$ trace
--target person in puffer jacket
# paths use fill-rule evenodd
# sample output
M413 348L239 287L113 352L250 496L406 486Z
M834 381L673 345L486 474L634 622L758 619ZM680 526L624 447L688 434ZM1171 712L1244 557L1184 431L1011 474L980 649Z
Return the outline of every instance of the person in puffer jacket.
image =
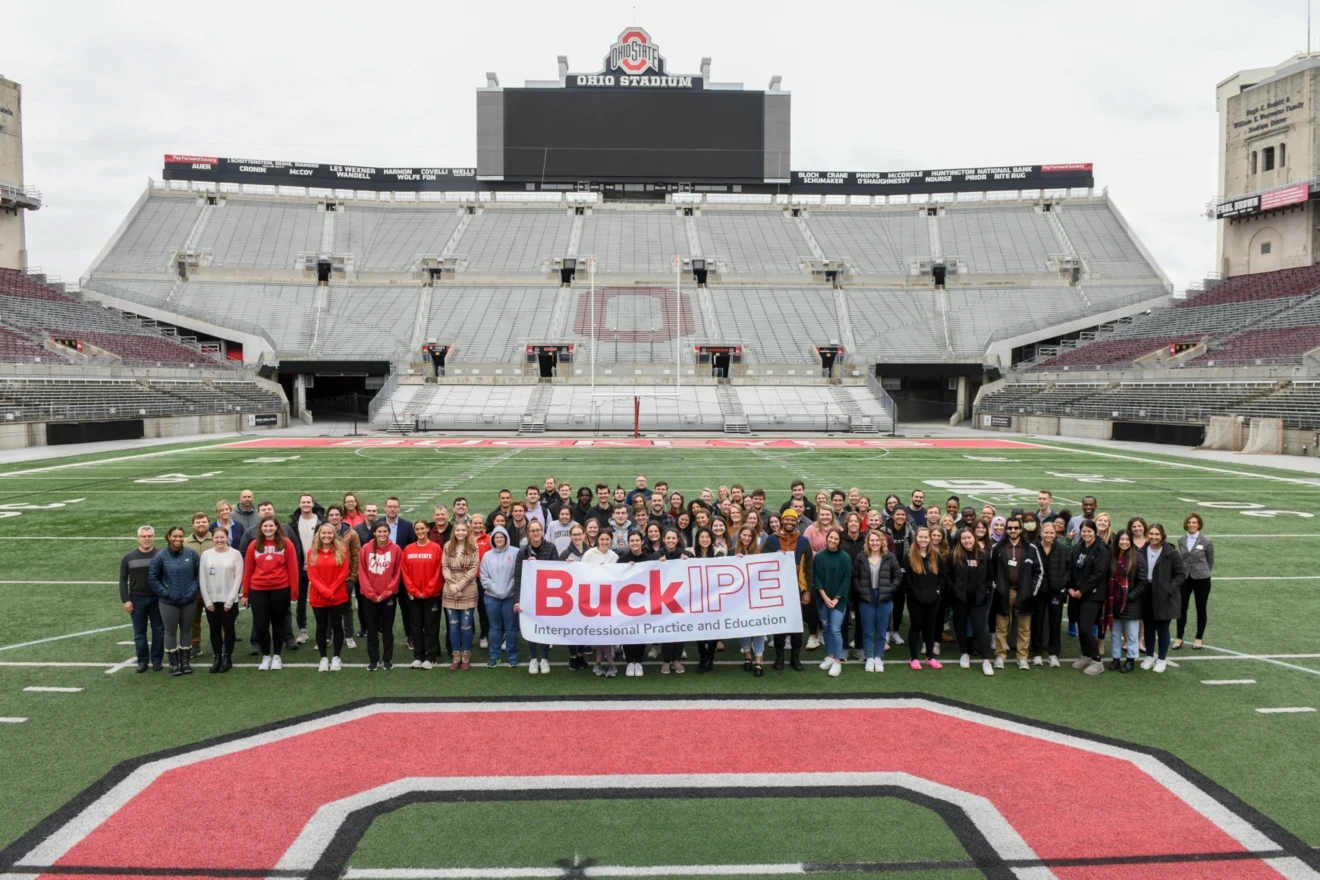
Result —
M895 596L901 586L903 569L890 549L887 535L877 528L865 533L863 548L853 562L853 590L857 597L867 672L883 672L883 653Z
M516 562L514 576L515 613L521 613L522 577L522 562L527 560L538 561L557 561L558 555L553 545L544 539L544 528L537 520L530 520L527 525L527 541L520 550ZM550 670L549 661L550 646L529 641L529 674L548 674Z
M508 532L503 526L495 526L490 535L490 548L482 557L480 563L480 579L485 594L484 599L490 624L490 650L489 667L497 666L502 646L511 669L518 664L518 634L514 608L514 575L518 551L510 545Z
M152 559L148 573L148 584L159 600L159 608L165 628L165 651L169 657L171 675L177 676L192 673L190 661L192 623L200 588L199 584L200 558L194 550L184 547L185 532L180 526L170 528L167 534L168 547Z
M1041 524L1039 552L1044 576L1032 622L1032 641L1033 665L1042 666L1047 655L1049 667L1059 668L1060 664L1058 657L1061 652L1062 616L1066 603L1070 574L1070 550L1060 532L1064 525L1056 521Z
M944 573L948 595L953 611L953 629L961 651L960 664L961 668L969 668L971 648L974 643L982 662L983 674L994 675L988 627L988 615L995 589L990 577L990 554L980 547L973 532L965 530L958 533L958 541L950 555ZM967 635L970 624L971 636Z
M359 567L359 588L364 610L363 616L367 627L368 671L375 671L382 658L385 671L392 669L394 628L403 552L389 537L389 524L384 520L378 520L373 527L371 543L362 549Z

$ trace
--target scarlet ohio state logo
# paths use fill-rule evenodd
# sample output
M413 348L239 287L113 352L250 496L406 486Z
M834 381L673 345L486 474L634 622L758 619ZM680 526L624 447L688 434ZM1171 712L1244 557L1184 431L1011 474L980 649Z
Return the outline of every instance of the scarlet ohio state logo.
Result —
M629 28L620 34L617 42L612 45L606 64L607 70L619 70L636 75L652 69L658 74L664 73L664 62L656 45L652 43L648 33L642 28Z
M1173 756L1158 751L921 695L880 698L643 699L367 701L126 762L0 853L0 874L43 875L342 878L351 867L357 844L376 818L416 802L492 800L561 801L619 798L891 797L917 804L945 822L967 851L966 866L993 878L1317 878L1317 851ZM754 873L813 873L831 867L806 862ZM862 874L887 861L879 851L872 862L832 869ZM1142 806L1115 822L1115 796ZM498 849L501 835L518 829L492 829L487 844ZM678 739L638 735L646 731L682 731ZM675 841L673 864L682 865L682 841ZM696 865L682 874L715 873Z

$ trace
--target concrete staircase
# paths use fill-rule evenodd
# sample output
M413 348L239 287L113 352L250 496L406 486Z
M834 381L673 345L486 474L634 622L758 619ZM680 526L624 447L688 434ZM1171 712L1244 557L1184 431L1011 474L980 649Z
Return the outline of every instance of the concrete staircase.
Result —
M547 384L540 384L534 391L521 418L519 429L521 433L545 433L545 418L553 393L552 385Z
M737 395L729 384L718 384L716 388L717 399L719 403L724 422L724 433L729 434L750 434L750 429Z
M835 401L849 418L851 433L878 434L879 430L870 416L865 414L855 399L840 386L830 386L830 392Z

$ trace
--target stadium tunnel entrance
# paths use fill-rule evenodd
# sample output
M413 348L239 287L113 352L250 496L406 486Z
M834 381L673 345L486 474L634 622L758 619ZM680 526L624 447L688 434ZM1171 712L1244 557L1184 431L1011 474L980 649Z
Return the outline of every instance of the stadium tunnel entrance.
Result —
M971 418L972 405L982 384L999 378L997 369L977 363L880 363L875 365L873 372L883 388L895 402L900 421L922 421L945 420L958 413L964 418Z
M558 374L560 365L563 364L567 370L571 370L574 352L574 346L570 344L556 343L549 344L528 344L526 352L526 362L532 369L537 377L542 380L554 379Z
M743 349L741 345L720 346L716 345L696 345L695 350L695 360L699 368L705 365L709 365L712 377L719 379L729 379L731 367L743 363Z

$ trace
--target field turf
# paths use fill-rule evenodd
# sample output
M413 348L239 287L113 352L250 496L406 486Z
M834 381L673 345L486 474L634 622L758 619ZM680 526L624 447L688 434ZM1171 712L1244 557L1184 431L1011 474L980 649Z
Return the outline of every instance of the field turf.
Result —
M738 696L922 693L1169 752L1315 848L1320 841L1320 712L1260 713L1258 708L1320 709L1320 576L1314 561L1319 544L1320 478L1235 463L1229 464L1050 442L1036 449L706 450L335 448L241 448L209 443L30 462L0 469L0 718L25 720L0 723L0 847L10 844L122 761L374 697L566 697L584 695ZM184 679L133 672L130 626L116 598L117 563L143 522L163 530L249 487L286 518L304 490L325 504L351 490L366 502L399 495L406 518L428 517L432 505L465 494L477 513L490 510L500 487L518 490L551 474L576 486L601 481L629 487L639 471L693 498L700 488L734 483L764 488L776 509L795 477L810 489L859 486L875 502L923 487L931 504L957 493L967 502L1033 508L1037 488L1052 488L1058 508L1080 509L1081 496L1094 493L1117 524L1138 513L1180 535L1183 515L1202 511L1217 551L1206 651L1176 651L1169 672L1085 677L1071 669L1004 670L992 678L956 668L956 650L945 670L914 672L896 661L878 676L849 663L839 678L828 678L809 661L804 673L770 671L759 681L742 672L731 645L714 675L661 676L651 663L644 678L603 680L562 666L567 654L556 648L553 675L532 677L523 668L487 670L480 650L468 675L398 669L387 675L365 673L365 645L344 652L348 668L339 675L315 675L313 644L287 656L286 672L258 677L247 665L221 677L199 673ZM808 798L650 802L417 804L378 819L362 839L350 863L364 880L395 868L553 868L565 859L615 865L867 861L845 829L867 827L868 840L888 861L915 863L894 877L980 877L964 866L963 846L931 815L902 800L837 798L828 808L838 825ZM1115 791L1115 810L1131 810L1140 793ZM434 838L415 834L418 826L451 829ZM1076 640L1065 638L1064 655L1077 657ZM246 611L238 620L241 639L250 627ZM29 691L33 688L80 688L75 692ZM796 816L791 830L775 817Z

